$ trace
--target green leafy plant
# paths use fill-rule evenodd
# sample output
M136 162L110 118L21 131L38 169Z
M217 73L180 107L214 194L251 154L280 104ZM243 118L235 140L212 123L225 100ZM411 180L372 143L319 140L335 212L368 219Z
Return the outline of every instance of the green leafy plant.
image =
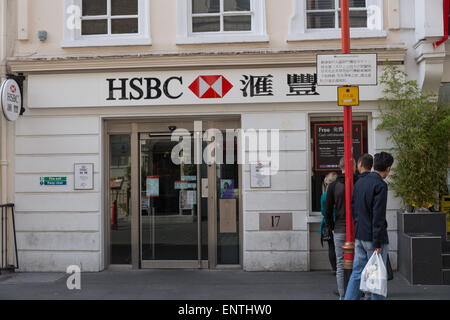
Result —
M407 74L392 65L387 65L380 81L384 88L380 106L381 122L376 130L387 130L390 134L388 140L392 142L395 161L391 176L390 186L394 191L395 195L401 197L406 208L413 204L417 208L427 208L438 203L438 193L446 193L446 180L448 160L448 143L450 136L450 109L448 105L438 101L437 95L422 92L415 81L407 80Z

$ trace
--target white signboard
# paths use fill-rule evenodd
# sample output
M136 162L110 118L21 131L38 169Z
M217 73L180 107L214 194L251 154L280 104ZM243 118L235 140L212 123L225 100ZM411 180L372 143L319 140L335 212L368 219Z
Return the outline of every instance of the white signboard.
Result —
M260 162L256 164L251 164L251 188L267 188L271 186L270 175L270 162Z
M338 54L336 55L317 55L317 84L320 86L340 86L377 85L377 54Z
M87 164L75 164L75 168L74 177L75 187L74 185L75 190L85 190L94 189L93 179L94 173L94 165L93 163L89 163Z
M271 68L256 69L188 70L142 71L115 72L44 74L29 74L28 79L28 108L94 107L111 107L180 105L243 104L279 103L284 102L298 103L311 102L336 101L336 88L318 85L317 80L316 67ZM360 96L362 101L377 101L382 95L382 86L360 88Z
M21 106L21 98L22 100L20 89L18 84L14 79L9 79L4 81L0 89L0 93L1 105L5 116L8 120L13 121L17 120L20 114Z

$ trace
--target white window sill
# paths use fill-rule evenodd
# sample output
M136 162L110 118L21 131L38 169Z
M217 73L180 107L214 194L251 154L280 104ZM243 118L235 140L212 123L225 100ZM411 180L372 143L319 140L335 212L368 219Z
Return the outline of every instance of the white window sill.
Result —
M186 37L177 37L176 44L200 44L237 43L260 42L269 42L269 35L250 35L246 34L242 35L235 35L215 34L213 35L193 35Z
M322 40L341 39L342 35L340 30L322 30L309 30L304 33L294 33L288 34L286 41L291 41L314 40ZM386 37L387 35L386 31L382 30L350 30L350 38L369 38Z
M134 37L119 37L115 38L111 37L103 37L93 38L74 40L65 40L61 41L60 45L64 48L87 47L93 47L116 46L129 46L152 45L152 41L150 37Z

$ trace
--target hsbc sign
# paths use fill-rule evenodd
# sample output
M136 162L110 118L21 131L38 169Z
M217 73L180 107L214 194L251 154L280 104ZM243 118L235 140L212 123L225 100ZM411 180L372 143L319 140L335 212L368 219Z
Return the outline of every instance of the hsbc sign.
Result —
M204 71L182 70L141 71L125 72L107 72L48 74L29 74L28 79L28 108L94 107L159 106L172 105L189 106L187 105L270 103L336 102L336 87L318 85L318 79L315 66L293 68L267 68L210 70ZM380 86L366 88L360 88L360 101L375 101L382 96L382 90Z
M162 79L154 77L147 77L141 78L137 77L131 78L112 78L106 79L108 83L109 94L106 100L138 100L142 99L149 100L159 99L163 95L170 99L179 99L185 93L180 90L180 85L183 85L183 77L172 76L166 79ZM233 86L223 75L203 75L197 77L188 87L199 99L214 98L219 99L224 97L229 92ZM178 86L178 89L172 89L169 87L175 87ZM116 91L121 94L118 97Z

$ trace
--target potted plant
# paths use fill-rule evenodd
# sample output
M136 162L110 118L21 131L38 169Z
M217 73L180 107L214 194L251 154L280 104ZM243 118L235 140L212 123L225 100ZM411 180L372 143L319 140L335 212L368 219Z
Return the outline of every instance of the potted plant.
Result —
M390 134L389 140L392 144L392 149L395 159L394 167L390 176L389 184L395 195L402 199L404 210L398 212L397 218L398 224L398 269L411 283L434 284L440 284L443 280L442 252L450 249L446 240L446 220L445 213L436 212L439 202L439 196L447 193L446 181L448 162L448 143L450 136L450 109L448 105L441 102L435 94L422 92L415 81L407 80L407 74L395 66L387 65L380 81L384 88L380 108L380 123L376 130L387 130Z

